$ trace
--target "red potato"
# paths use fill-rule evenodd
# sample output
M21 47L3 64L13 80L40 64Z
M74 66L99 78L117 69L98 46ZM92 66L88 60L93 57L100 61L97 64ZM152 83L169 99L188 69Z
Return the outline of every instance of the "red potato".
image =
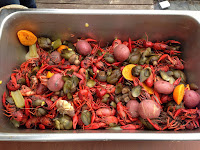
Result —
M127 60L130 54L129 48L125 45L124 44L120 44L114 48L114 56L118 61L122 62L126 60L126 58Z
M185 105L185 106L189 108L193 108L199 104L200 100L200 95L196 92L193 90L189 90L185 91L185 92L183 100Z
M57 51L55 51L51 53L50 56L51 60L56 63L59 63L62 59L59 52Z
M61 90L63 88L64 82L62 79L62 76L64 75L57 73L53 75L47 82L47 86L50 91L55 91L53 92Z
M156 102L152 100L144 100L139 104L138 108L138 112L140 116L144 119L148 118L150 119L159 117L161 111L160 108Z
M77 52L82 55L86 56L86 55L90 54L90 53L92 50L92 48L88 42L84 40L79 40L76 45Z
M133 118L135 118L139 116L138 110L139 102L135 100L131 100L127 103L126 108L127 106L128 110Z
M154 84L154 88L158 93L165 94L171 94L172 93L174 89L174 85L173 85L166 81L160 80L158 82L157 80Z

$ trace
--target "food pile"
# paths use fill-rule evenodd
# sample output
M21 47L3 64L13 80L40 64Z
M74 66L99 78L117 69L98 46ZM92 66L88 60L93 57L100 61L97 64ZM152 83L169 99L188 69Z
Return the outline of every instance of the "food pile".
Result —
M2 100L4 108L4 114L8 117L15 127L21 128L50 129L66 130L71 129L82 129L86 130L93 129L123 129L132 130L139 129L162 130L175 130L194 129L199 127L200 112L197 106L200 100L200 96L196 91L199 87L194 83L187 83L187 79L184 73L184 67L183 62L180 58L181 50L180 52L181 43L174 40L170 40L163 42L152 42L144 39L123 41L116 39L108 47L100 47L99 42L93 39L77 39L77 43L73 43L59 39L52 41L47 37L41 37L37 38L32 32L25 30L21 30L16 33L21 44L28 47L29 51L26 55L26 61L13 71L11 78L7 84L7 91L4 92Z

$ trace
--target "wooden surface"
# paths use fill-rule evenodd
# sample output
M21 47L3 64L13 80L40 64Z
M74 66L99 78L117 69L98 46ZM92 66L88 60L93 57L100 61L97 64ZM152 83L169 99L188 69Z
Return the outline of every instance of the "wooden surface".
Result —
M38 8L52 8L69 9L154 9L153 2L153 0L36 0L36 4Z
M125 4L153 4L153 0L36 0L37 3L53 3L68 4L93 4L97 5L101 4L110 5Z
M83 142L51 142L47 143L43 142L44 143L38 142L0 142L0 150L199 150L200 148L200 142L198 141L92 141L94 142L89 141L85 141Z

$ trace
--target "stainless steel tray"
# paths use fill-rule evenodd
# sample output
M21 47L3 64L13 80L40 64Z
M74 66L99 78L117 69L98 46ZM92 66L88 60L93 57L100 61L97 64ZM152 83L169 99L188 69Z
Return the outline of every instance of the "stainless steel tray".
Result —
M59 38L67 40L75 41L77 37L88 37L100 40L102 45L105 45L107 41L111 42L116 37L126 41L129 37L132 39L137 39L145 36L145 32L147 33L151 41L159 40L174 39L181 41L182 45L183 57L185 61L188 80L196 83L200 86L200 80L197 79L200 75L200 63L199 59L200 55L200 24L200 12L190 11L157 11L141 10L137 11L131 10L83 10L79 9L67 10L46 10L31 10L19 11L11 13L4 11L1 14L0 20L2 20L0 28L0 78L3 82L0 86L0 96L5 91L6 83L9 79L12 70L17 67L24 61L24 57L27 49L19 43L16 34L17 31L21 29L26 29L31 31L38 36L47 36L53 39ZM49 130L45 131L30 129L21 130L13 128L6 117L0 111L0 141L59 141L102 140L200 140L200 129L189 131L181 131L175 132L171 131L167 132L130 130L130 131L99 130L91 131L75 130L56 131ZM89 27L85 27L85 23L89 23ZM0 108L2 111L2 105L0 102Z

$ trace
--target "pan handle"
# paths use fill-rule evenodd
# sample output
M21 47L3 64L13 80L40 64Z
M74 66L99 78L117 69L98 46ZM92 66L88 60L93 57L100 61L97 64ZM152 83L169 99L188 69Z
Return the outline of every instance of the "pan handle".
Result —
M13 9L2 9L0 12L0 27L1 27L2 22L4 19L4 18L13 13L18 11L22 11L26 9L15 9L11 8Z
M190 11L192 12L188 11L191 17L192 17L197 20L200 25L200 12L198 11Z

